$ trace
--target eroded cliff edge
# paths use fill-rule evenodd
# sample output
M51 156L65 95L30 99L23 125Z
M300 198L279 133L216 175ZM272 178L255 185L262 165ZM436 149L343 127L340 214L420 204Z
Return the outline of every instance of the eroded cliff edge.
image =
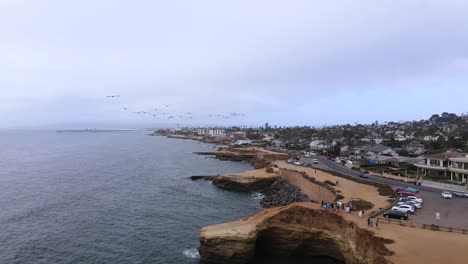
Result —
M203 228L200 234L200 253L203 263L213 264L234 263L248 263L258 254L271 254L281 256L326 256L343 263L354 264L388 263L385 257L394 254L384 245L391 241L376 236L370 231L360 228L356 223L345 220L342 216L319 209L318 205L310 203L294 203L287 206L268 209L250 217L237 221Z
M274 161L279 160L286 160L289 156L288 154L271 151L263 148L249 147L240 147L238 148L228 148L220 150L215 154L216 158L221 160L244 161L251 163L254 167L256 169L262 168L266 167Z

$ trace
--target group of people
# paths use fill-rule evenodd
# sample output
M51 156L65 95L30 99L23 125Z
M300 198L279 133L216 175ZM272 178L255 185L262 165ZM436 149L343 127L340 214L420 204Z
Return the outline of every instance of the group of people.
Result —
M336 211L343 210L347 213L345 214L350 214L353 209L353 207L352 202L348 202L346 205L342 202L341 201L331 202L326 202L322 201L321 203L321 207L324 208L325 208L326 211ZM361 211L363 212L362 209Z
M331 202L326 202L322 201L321 203L321 207L325 209L327 211L331 211L338 212L343 209L346 213L346 214L350 214L353 209L353 205L352 202L348 202L346 205L342 202L341 201ZM373 227L375 223L375 227L378 228L379 222L378 218L375 222L374 222L372 218L368 218L367 223L368 223L368 227ZM365 214L364 210L359 210L358 214L360 218L363 218Z

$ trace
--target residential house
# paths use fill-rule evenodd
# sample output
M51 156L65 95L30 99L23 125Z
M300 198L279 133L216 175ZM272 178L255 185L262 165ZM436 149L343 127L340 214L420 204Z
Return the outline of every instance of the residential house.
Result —
M365 156L374 155L394 155L397 153L391 147L383 145L374 145L376 146L371 146L364 148L361 149L361 153L365 155Z
M310 145L311 150L322 150L328 148L328 145L323 142L324 141L319 140L315 140L311 142Z

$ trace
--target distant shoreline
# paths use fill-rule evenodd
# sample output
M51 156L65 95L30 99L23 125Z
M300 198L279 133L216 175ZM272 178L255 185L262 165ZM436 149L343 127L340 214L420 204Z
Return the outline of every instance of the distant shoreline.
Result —
M149 131L145 129L72 129L70 130L56 130L56 132L61 133L77 133L75 132L82 133L92 133L111 132L128 132L145 131Z

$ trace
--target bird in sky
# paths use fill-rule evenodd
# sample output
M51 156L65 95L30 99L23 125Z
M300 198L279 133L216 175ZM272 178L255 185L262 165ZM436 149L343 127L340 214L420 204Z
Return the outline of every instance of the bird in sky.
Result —
M110 95L106 96L106 98L117 98L121 96L119 95Z
M175 117L173 116L169 116L168 119L169 121L169 119L173 119Z
M128 108L127 107L123 107L120 109L124 110L128 110Z
M164 104L164 105L166 108L169 107L169 104Z

